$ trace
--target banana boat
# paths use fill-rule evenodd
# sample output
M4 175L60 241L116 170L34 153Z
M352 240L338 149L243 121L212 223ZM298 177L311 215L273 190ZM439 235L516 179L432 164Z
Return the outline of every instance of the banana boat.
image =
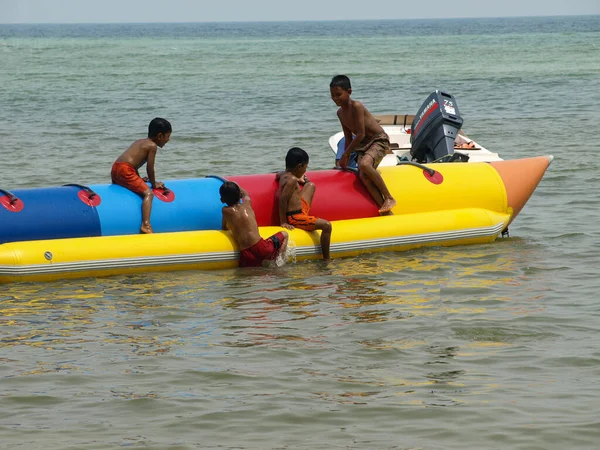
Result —
M225 179L236 182L250 193L261 235L265 238L280 230L275 195L277 184L274 173L223 177L216 176L165 181L168 190L155 190L151 221L156 234L138 235L141 221L141 198L124 188L111 184L85 186L76 184L9 191L0 189L0 283L42 281L158 271L223 269L237 267L239 253L230 232L221 230L222 218L219 188ZM466 164L454 162L426 164L407 162L378 169L397 203L389 216L380 216L376 205L354 172L342 170L309 171L307 175L317 188L310 214L332 221L331 258L349 257L370 252L404 251L426 246L445 246L490 243L506 230L530 198L551 162L552 155L506 161L476 162ZM318 233L294 229L289 233L297 261L321 258Z

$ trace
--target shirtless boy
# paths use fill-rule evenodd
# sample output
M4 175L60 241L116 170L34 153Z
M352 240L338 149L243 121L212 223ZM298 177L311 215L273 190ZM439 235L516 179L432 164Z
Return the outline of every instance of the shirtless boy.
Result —
M111 174L112 182L128 189L142 197L142 223L140 229L141 233L154 233L150 221L153 196L152 189L165 189L164 183L156 181L154 165L158 147L163 148L170 138L172 130L171 124L167 120L160 118L154 118L149 125L147 138L137 140L113 163ZM147 177L141 178L137 170L147 162ZM151 188L147 186L146 181L151 182Z
M288 233L284 231L279 232L265 240L260 236L250 197L246 191L233 182L227 181L222 184L220 188L221 201L228 206L222 207L223 221L223 229L229 229L232 233L234 239L240 250L239 267L261 267L264 260L274 260L280 255L285 255L288 239Z
M347 167L351 153L356 151L360 179L377 204L380 213L390 213L396 202L389 191L377 169L383 158L390 150L389 137L363 104L350 98L352 91L349 78L344 75L338 75L332 78L330 85L331 97L335 104L340 107L337 112L345 137L345 151L338 164L343 168Z
M309 160L308 154L302 148L294 147L289 150L286 156L286 170L277 175L279 185L277 194L279 198L279 214L281 226L291 230L295 227L308 231L321 230L320 244L324 260L330 260L330 244L332 227L329 221L309 215L310 209L315 192L316 186L306 178L305 174Z

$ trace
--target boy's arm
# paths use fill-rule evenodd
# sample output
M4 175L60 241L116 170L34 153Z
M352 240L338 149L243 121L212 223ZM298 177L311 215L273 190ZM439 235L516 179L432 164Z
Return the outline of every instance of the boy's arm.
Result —
M343 123L340 116L338 114L345 138L345 149L343 154L339 161L339 165L343 168L347 166L351 153L357 148L364 139L365 135L364 110L364 106L359 102L354 102L352 106L353 110L353 117L355 121L355 127L356 133L353 135L352 131Z
M341 109L339 109L337 115L343 130L344 138L344 153L353 140L354 136L351 130L343 123L341 115Z
M164 183L156 181L154 165L155 165L155 159L157 151L157 146L153 145L148 151L147 164L147 168L148 180L151 184L152 188L164 188Z
M353 110L354 126L355 131L354 136L346 147L345 151L345 155L349 156L360 144L364 140L365 136L365 123L364 119L365 113L365 109L361 102L355 101L352 105ZM350 132L350 129L345 128ZM343 131L346 133L346 130Z
M243 203L250 203L251 205L251 199L249 194L245 189L238 185L238 186L240 190L240 197Z
M279 209L280 225L285 228L291 230L295 228L287 222L287 207L290 199L293 192L293 180L288 179L284 181L284 184L281 190L279 198Z
M222 223L222 230L227 230L228 228L227 229L227 224L225 218L225 214L223 210Z
M340 167L345 168L348 164L351 152L352 151L348 152L348 147L351 145L354 138L353 134L349 128L347 128L342 122L342 127L344 135L344 150L339 159L336 159L336 166Z

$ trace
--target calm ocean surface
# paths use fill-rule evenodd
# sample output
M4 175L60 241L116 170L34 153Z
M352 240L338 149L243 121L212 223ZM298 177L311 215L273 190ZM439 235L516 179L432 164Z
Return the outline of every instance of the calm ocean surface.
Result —
M598 448L600 439L600 174L600 16L577 17L359 22L93 25L0 25L0 188L9 189L70 183L109 183L111 162L135 139L144 136L149 120L158 115L173 122L172 140L157 156L158 179L271 172L282 168L286 149L297 144L310 152L310 170L333 167L327 137L340 130L327 85L334 74L345 73L353 80L353 97L364 102L373 113L415 113L430 92L440 88L456 96L468 135L506 159L551 154L556 158L532 198L511 227L511 237L488 245L430 249L288 265L282 268L172 273L0 286L0 449L194 449L198 448L285 449L549 449Z

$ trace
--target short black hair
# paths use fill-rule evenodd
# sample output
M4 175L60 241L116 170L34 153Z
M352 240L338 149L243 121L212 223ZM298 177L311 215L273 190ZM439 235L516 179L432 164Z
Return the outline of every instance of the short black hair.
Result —
M239 186L235 182L227 181L220 186L219 192L221 196L221 201L225 203L229 206L232 206L240 202L240 194L241 192Z
M345 90L349 90L351 89L351 85L350 80L346 75L337 75L332 78L330 85L330 88L339 87Z
M289 149L285 159L286 169L293 169L300 164L304 164L309 162L309 156L307 152L302 149L298 147L294 147Z
M156 136L161 133L164 134L172 132L172 127L169 121L165 119L156 117L152 120L149 125L148 130L148 137L151 138L157 137Z

